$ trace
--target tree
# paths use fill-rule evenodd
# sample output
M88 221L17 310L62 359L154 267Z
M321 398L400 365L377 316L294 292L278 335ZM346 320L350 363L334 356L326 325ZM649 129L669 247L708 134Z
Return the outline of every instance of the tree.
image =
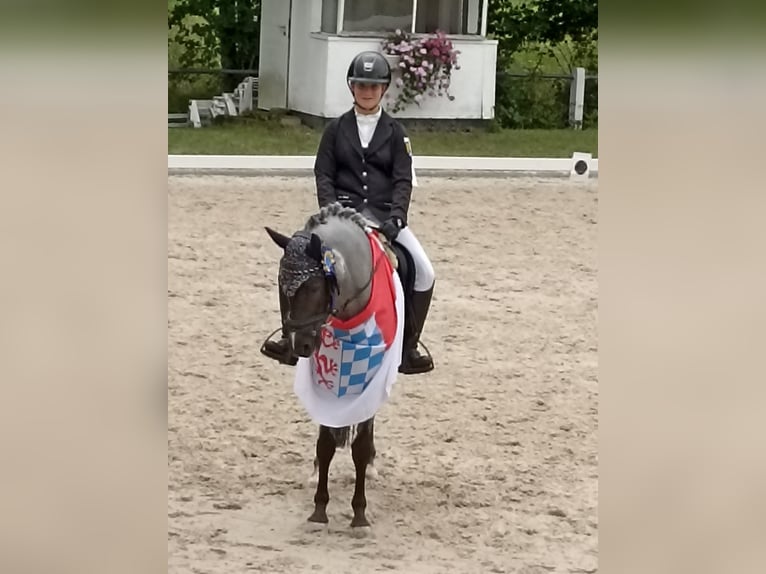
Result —
M527 43L538 43L557 44L569 39L575 42L597 40L598 24L598 0L524 0L520 2L509 0L497 0L490 3L490 11L488 17L488 30L498 40L500 53L511 54Z
M257 67L259 55L260 22L261 0L176 0L168 5L168 25L173 34L173 40L183 47L179 63L184 67L210 66L215 61L224 69L253 69ZM231 78L227 82L229 90L238 84L238 78Z
M499 123L504 127L521 128L547 128L564 127L568 122L569 83L566 79L544 78L548 74L569 75L574 67L582 66L592 73L598 70L598 21L597 0L492 0L489 5L487 30L498 42L497 65L498 70L495 113ZM586 90L586 126L597 125L597 82L592 82ZM505 73L511 71L525 75L520 77Z

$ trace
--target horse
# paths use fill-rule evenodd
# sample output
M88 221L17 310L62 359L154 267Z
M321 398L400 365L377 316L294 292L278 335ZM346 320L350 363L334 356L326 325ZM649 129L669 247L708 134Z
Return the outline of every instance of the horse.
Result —
M337 448L350 445L355 469L355 488L351 503L353 511L352 527L367 527L365 484L368 467L375 459L374 430L375 414L389 396L401 359L404 324L405 287L410 290L412 281L405 267L405 256L399 253L400 267L395 253L375 229L375 223L353 209L335 202L310 217L304 226L290 237L266 227L269 236L283 251L279 267L278 283L281 293L288 298L289 309L282 326L294 354L298 357L295 389L312 418L319 423L315 463L318 473L313 513L308 518L309 522L324 524L329 522L326 510L329 501L328 484L329 467ZM339 412L328 413L337 404ZM407 278L403 285L399 276Z

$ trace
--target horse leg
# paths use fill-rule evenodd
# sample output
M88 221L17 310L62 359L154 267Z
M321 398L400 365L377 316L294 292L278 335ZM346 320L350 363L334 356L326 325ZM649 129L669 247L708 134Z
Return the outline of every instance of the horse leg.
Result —
M371 526L365 515L367 503L365 493L365 487L366 469L368 464L371 459L372 439L372 428L371 421L367 421L357 426L357 435L352 447L352 456L354 463L356 472L355 489L352 501L352 507L354 514L351 525L353 527Z
M376 450L374 442L374 417L368 421L370 433L370 454L368 466L366 470L366 478L370 480L374 480L378 477L378 473L376 467L374 466L374 462L376 455Z
M336 447L335 440L328 427L320 426L320 432L317 441L316 453L318 461L319 468L317 489L314 497L315 509L313 513L307 520L311 522L324 523L328 523L328 518L326 512L326 507L329 501L328 484L328 478L330 463L335 453Z

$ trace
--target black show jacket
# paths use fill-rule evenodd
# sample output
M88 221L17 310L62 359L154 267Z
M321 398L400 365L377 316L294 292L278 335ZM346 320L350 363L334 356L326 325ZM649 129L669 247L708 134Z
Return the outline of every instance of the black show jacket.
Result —
M361 148L355 112L351 109L329 123L325 129L318 150L314 168L319 208L336 201L361 211L366 207L382 222L391 217L399 217L406 226L412 188L412 161L406 133L400 124L383 110L367 149Z

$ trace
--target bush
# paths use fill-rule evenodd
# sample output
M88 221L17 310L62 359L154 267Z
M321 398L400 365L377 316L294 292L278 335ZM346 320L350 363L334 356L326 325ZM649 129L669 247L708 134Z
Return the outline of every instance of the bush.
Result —
M533 75L525 77L517 77L498 74L496 96L495 115L502 126L506 128L535 129L550 129L567 127L569 103L569 81L565 79L548 79Z
M571 79L567 78L550 78L542 76L555 74L569 75L575 67L584 67L587 75L596 75L598 70L597 43L593 41L566 42L553 46L545 44L529 44L524 49L512 54L499 53L496 89L495 115L502 128L551 129L569 127L568 117ZM597 79L586 80L583 128L598 128L598 100ZM522 78L508 73L521 74Z
M189 99L212 99L213 96L222 94L221 78L217 75L181 75L169 75L168 84L168 113L183 113L188 111Z

